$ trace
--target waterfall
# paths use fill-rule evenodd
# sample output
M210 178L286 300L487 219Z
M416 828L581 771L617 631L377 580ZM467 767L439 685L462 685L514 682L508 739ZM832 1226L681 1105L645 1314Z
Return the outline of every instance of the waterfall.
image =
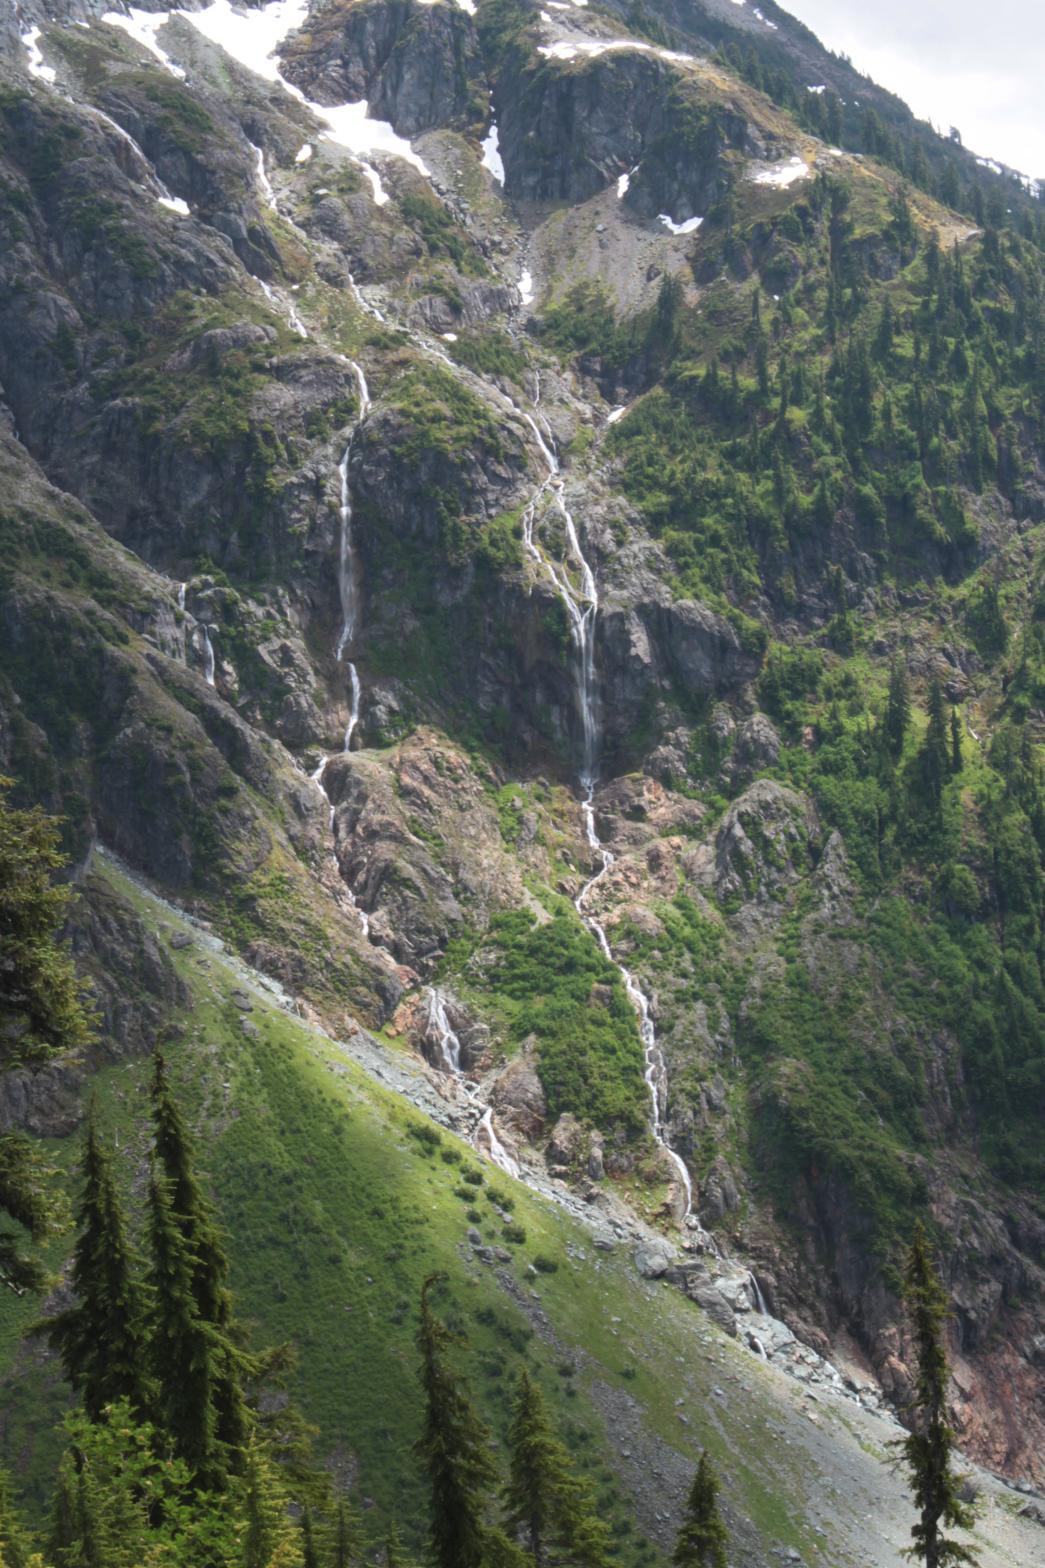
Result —
M266 170L264 152L262 148L252 143L248 142L256 158L256 180L259 189L270 209L278 211L277 201L274 190Z
M153 189L157 202L184 217L189 214L188 205L182 198L175 198L159 176L138 142L116 121L102 110L90 105L84 105L88 112L115 132L124 145L131 151L142 167Z
M434 1036L440 1055L443 1070L454 1075L460 1075L460 1041L448 1018L445 998L439 990L431 988L428 995L428 1010L427 1033L430 1037Z
M343 662L346 650L355 638L358 596L352 533L352 509L349 467L354 438L370 408L369 390L364 372L356 362L349 361L358 383L359 412L339 465L340 498L339 511L340 519L338 585L342 619L335 654L338 663ZM344 740L344 751L349 751L360 713L361 685L355 662L348 661L350 700L350 713Z
M594 799L598 758L598 716L595 663L595 634L599 603L594 572L584 554L575 522L566 500L557 455L532 415L519 411L532 432L548 472L523 513L523 541L528 554L548 575L566 608L576 655L576 691L581 730L580 788L586 840L598 862L598 869L577 894L575 907L606 959L616 967L638 1020L650 1106L649 1126L653 1139L666 1154L677 1175L685 1198L684 1221L692 1215L692 1180L684 1160L671 1146L665 1130L666 1072L648 999L628 969L614 958L603 926L586 908L590 896L614 863L614 855L599 839L595 820ZM551 561L538 544L534 534L542 501L549 496L564 525L569 555L579 579L579 587L574 587L568 567ZM541 388L538 374L533 409L538 413Z
M216 664L211 635L211 631L206 624L199 623L198 632L202 646L204 665L204 677L207 684L211 687L215 687L215 670Z
M500 1141L493 1124L493 1111L491 1105L482 1106L473 1089L463 1081L461 1065L461 1043L448 1017L446 999L441 991L433 987L428 990L428 1011L425 1034L426 1038L434 1042L438 1052L440 1070L460 1080L468 1103L483 1111L473 1133L473 1144L480 1151L484 1150L492 1162L507 1175L517 1179L521 1179L521 1167Z
M520 1166L502 1145L493 1127L492 1118L492 1109L488 1105L475 1131L474 1139L476 1147L481 1148L484 1139L490 1159L506 1174L516 1179L520 1178Z
M360 908L352 891L343 881L338 860L335 852L331 849L331 858L335 874L352 910L358 919L364 937L369 938L370 931L369 914ZM336 823L336 812L324 785L324 773L329 758L325 755L320 758L318 766L310 776L311 782L316 785L328 807L328 829L332 837L335 833Z

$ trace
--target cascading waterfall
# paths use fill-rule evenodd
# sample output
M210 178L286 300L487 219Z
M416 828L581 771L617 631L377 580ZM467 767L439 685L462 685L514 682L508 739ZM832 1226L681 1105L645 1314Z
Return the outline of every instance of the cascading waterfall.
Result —
M338 886L358 920L364 937L369 938L370 930L369 914L359 907L354 894L341 877L340 867L336 854L332 848L331 859ZM329 758L326 754L320 758L318 766L310 776L311 780L319 790L328 806L328 829L333 840L336 832L336 812L323 783L325 769Z
M474 1091L462 1078L461 1057L461 1042L449 1019L445 995L434 986L428 989L428 1010L425 1035L436 1044L441 1070L459 1080L469 1103L483 1111L473 1133L473 1146L486 1152L491 1161L506 1174L517 1179L521 1176L520 1166L500 1141L493 1125L493 1112L491 1106L482 1107Z
M355 361L349 361L357 382L359 411L338 467L340 491L339 516L338 588L342 619L335 650L336 660L340 665L355 636L358 600L351 527L352 513L349 467L353 440L371 405L366 377L361 367ZM360 714L361 684L355 662L348 661L350 708L342 751L349 752ZM329 807L328 823L331 834L335 832L336 814L322 781L328 757L323 756L311 779L323 795ZM369 914L360 908L350 888L344 889L366 937L370 937ZM335 854L333 858L340 881L340 868Z
M355 637L358 597L352 534L352 509L349 467L354 438L371 407L365 372L352 360L351 365L357 381L359 404L359 414L339 464L340 500L339 512L340 518L338 583L342 622L335 653L338 663L344 662L346 652ZM347 661L350 691L350 712L345 734L343 750L349 751L360 713L361 686L355 662Z
M427 1032L430 1038L434 1038L439 1051L441 1063L446 1072L457 1075L461 1070L460 1062L461 1050L460 1041L448 1018L445 998L437 988L430 988L428 995L428 1009Z
M596 873L584 884L575 900L576 909L608 961L618 970L638 1019L645 1063L644 1074L650 1098L650 1132L675 1170L685 1198L683 1221L692 1215L692 1181L684 1159L670 1146L663 1120L663 1108L666 1098L666 1067L658 1044L648 999L628 969L614 958L603 926L587 909L587 900L615 862L612 853L599 839L595 820L594 799L598 759L598 716L595 667L595 633L599 604L595 576L583 552L573 516L567 504L557 456L532 415L524 413L548 472L523 514L524 545L531 558L549 575L567 611L576 657L576 687L581 730L581 764L579 777L585 833L588 843L599 864ZM535 532L542 501L548 495L564 526L569 552L580 581L579 589L574 588L568 569L549 560L536 541ZM539 411L540 382L538 376L534 410Z
M204 677L207 684L211 687L215 687L215 676L216 664L210 629L203 623L199 623L198 631L202 647L204 666Z

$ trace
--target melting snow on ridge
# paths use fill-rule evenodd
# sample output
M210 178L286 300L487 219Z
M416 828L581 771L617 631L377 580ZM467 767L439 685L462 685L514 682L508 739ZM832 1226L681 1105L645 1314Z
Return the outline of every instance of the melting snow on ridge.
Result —
M694 57L688 54L671 51L632 39L604 40L600 39L570 40L559 40L547 46L540 47L538 52L546 58L569 61L583 56L596 57L606 52L622 49L650 53L673 63L694 63Z
M796 154L788 161L761 169L752 176L754 183L778 187L787 187L809 174L809 166Z
M52 84L56 81L56 73L54 69L43 62L42 54L39 48L39 39L42 31L39 26L34 26L20 38L29 55L28 68L30 75Z
M370 153L386 153L403 158L427 177L430 171L405 139L397 135L389 123L368 118L366 100L335 106L322 105L307 99L299 89L282 77L275 51L286 36L305 22L308 12L307 0L273 0L269 5L244 13L234 10L230 0L215 0L202 11L147 13L133 9L127 17L110 12L102 19L122 27L159 58L174 74L184 77L184 72L172 64L156 43L155 32L174 15L184 19L243 66L268 81L280 84L289 94L304 104L326 128L324 135L358 157ZM378 205L387 200L376 172L363 165Z
M703 217L697 216L689 218L681 223L676 223L668 214L658 214L658 221L668 228L673 235L685 235L696 231L702 225Z
M172 13L168 11L150 13L133 7L125 14L108 11L101 18L102 22L122 29L145 49L154 55L163 67L177 78L184 79L186 73L173 62L157 42L156 33L171 19Z
M499 149L499 138L496 123L492 123L489 132L482 142L482 165L489 170L494 179L503 187L505 183L505 171L503 161Z

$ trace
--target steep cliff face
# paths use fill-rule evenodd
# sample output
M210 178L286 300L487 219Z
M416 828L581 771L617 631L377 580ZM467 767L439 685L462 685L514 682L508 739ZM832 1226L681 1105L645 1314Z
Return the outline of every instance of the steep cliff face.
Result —
M666 1230L698 1248L705 1225L752 1267L769 1307L817 1351L847 1357L901 1407L910 1383L895 1264L915 1213L933 1221L954 1305L955 1417L971 1451L1009 1473L1041 1476L1045 1237L1041 1192L1042 667L1041 212L1026 192L924 133L774 6L663 4L654 14L483 1L356 0L314 8L128 14L123 24L78 9L0 17L0 356L0 763L28 797L64 814L77 862L95 840L202 918L337 1032L361 1019L445 1069L455 1035L511 1149L533 1148L596 1204L616 1193ZM152 939L93 888L76 947L97 987L109 1050L145 1049L177 987ZM2 1114L45 1131L71 1125L80 1066L68 1083L8 1086ZM701 1273L698 1288L730 1322L737 1313Z

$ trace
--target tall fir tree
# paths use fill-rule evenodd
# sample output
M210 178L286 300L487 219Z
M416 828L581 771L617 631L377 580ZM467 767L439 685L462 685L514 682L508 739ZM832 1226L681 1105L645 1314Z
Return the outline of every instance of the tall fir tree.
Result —
M216 1422L216 1437L228 1456L230 1467L235 1470L247 1440L249 1420L241 1376L250 1363L242 1344L243 1334L234 1320L227 1261L213 1207L196 1176L192 1140L171 1091L164 1056L156 1052L152 1089L152 1103L156 1154L170 1187L171 1208L191 1258L191 1289L200 1321L218 1331L211 1366L213 1404Z
M539 1387L524 1368L520 1373L514 1397L509 1435L509 1474L503 1493L507 1526L522 1542L539 1568L551 1562L569 1562L583 1568L604 1568L610 1561L609 1531L596 1512L589 1488L577 1476L568 1451L552 1430Z
M912 1406L913 1429L903 1443L918 1520L912 1531L912 1545L906 1554L930 1568L948 1568L955 1564L974 1564L977 1560L972 1550L944 1535L945 1528L971 1528L972 1510L960 1500L958 1480L952 1468L954 1434L947 1420L948 1368L945 1341L947 1300L934 1265L924 1227L918 1221L907 1257L904 1280L904 1298L911 1319L916 1363L915 1394Z
M889 754L897 760L902 753L910 716L910 701L906 667L903 660L896 656L891 663L888 691L884 721L884 733Z
M154 1171L149 1193L150 1282L149 1346L156 1391L154 1410L158 1427L167 1435L174 1453L187 1464L197 1485L204 1489L223 1489L227 1471L218 1444L213 1394L215 1353L215 1330L202 1320L192 1288L194 1259L173 1208L173 1182Z
M55 880L66 863L60 849L60 823L37 809L14 809L6 798L13 781L0 776L0 1018L0 1072L43 1061L49 1056L85 1045L92 1036L92 1023L81 1001L76 973L58 934L73 894ZM24 1244L41 1242L53 1226L54 1205L48 1189L48 1174L34 1143L22 1134L9 1131L0 1135L0 1275L8 1285L20 1290L41 1288L46 1275L38 1259Z
M312 1519L311 1510L307 1504L303 1508L300 1519L301 1539L301 1568L319 1568L319 1556Z
M347 1568L360 1557L360 1531L358 1521L353 1511L345 1501L341 1500L338 1504L335 1516L330 1530L330 1541L328 1554L332 1568Z
M429 1542L436 1568L480 1568L486 1553L488 1530L485 1518L485 1497L495 1492L498 1476L491 1454L491 1434L473 1407L466 1390L449 1363L448 1354L453 1337L432 1309L431 1296L441 1277L432 1275L424 1283L421 1295L421 1316L417 1342L421 1357L420 1376L424 1400L422 1436L415 1446L427 1474L430 1496Z
M950 763L951 772L956 775L961 773L963 765L962 748L962 729L960 716L956 707L952 707L950 719L951 757Z
M944 783L950 771L950 751L943 693L938 679L934 676L930 684L927 705L928 722L918 759L921 785L925 802L935 816L939 817L942 805Z
M728 1535L717 1504L718 1483L708 1454L705 1450L701 1455L686 1505L683 1521L678 1534L672 1560L676 1568L727 1568Z
M83 1189L77 1213L78 1234L74 1250L71 1280L77 1303L40 1326L60 1356L68 1380L80 1394L87 1414L96 1421L107 1406L126 1398L139 1416L144 1416L149 1405L145 1345L145 1301L131 1248L109 1153L99 1138L93 1102L88 1115L82 1161Z

